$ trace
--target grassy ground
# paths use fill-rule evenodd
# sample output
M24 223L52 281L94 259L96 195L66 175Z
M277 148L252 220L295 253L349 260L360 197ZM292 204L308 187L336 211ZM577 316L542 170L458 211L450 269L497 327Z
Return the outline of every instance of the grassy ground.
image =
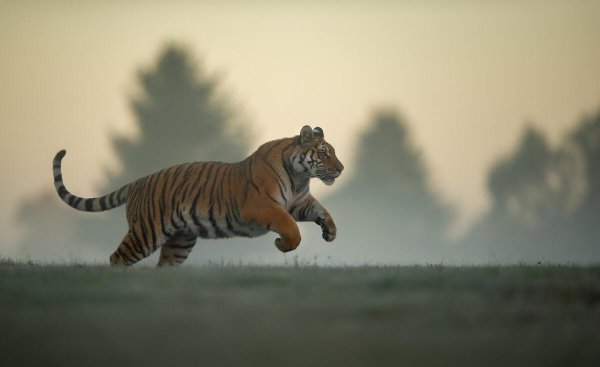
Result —
M366 366L470 365L489 366L537 365L542 366L600 365L600 268L558 267L366 267L344 268L292 267L184 267L177 269L136 268L116 269L99 266L35 266L5 262L0 266L0 366L34 365L87 366L144 365L149 366L206 365L315 366L323 365Z

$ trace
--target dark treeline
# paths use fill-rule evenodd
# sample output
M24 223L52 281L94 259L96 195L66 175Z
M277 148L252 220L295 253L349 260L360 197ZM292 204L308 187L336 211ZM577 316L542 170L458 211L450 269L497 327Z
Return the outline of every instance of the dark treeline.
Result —
M488 189L492 199L492 208L473 227L462 243L461 255L474 261L486 259L490 262L563 262L590 263L600 261L600 112L594 116L584 119L566 136L557 148L550 147L543 133L531 128L525 130L515 151L494 165L488 176Z
M526 129L516 149L493 166L488 175L488 188L492 201L491 207L461 240L448 240L447 232L453 221L453 211L431 188L424 158L411 139L409 127L395 110L380 110L373 113L367 128L358 139L356 162L343 162L355 169L352 176L342 176L337 184L341 186L334 194L321 200L334 216L339 229L337 241L327 245L322 242L319 229L314 225L302 225L303 245L291 255L280 255L272 244L273 235L250 240L200 241L190 258L190 262L265 262L310 261L335 264L394 263L464 263L569 262L584 263L600 261L600 226L600 113L579 123L557 148L550 147L543 133L532 128ZM137 178L173 164L194 160L235 161L248 153L249 132L227 100L219 93L217 79L207 73L185 48L169 44L161 52L155 65L137 75L139 92L129 101L140 133L135 139L112 135L111 143L120 160L122 171L107 171L105 182L98 187L98 193L105 193ZM88 260L105 262L127 229L123 207L101 215L76 212L59 201L49 181L49 190L25 202L18 213L18 220L26 231L18 247L22 257L38 260ZM67 187L74 174L65 173Z

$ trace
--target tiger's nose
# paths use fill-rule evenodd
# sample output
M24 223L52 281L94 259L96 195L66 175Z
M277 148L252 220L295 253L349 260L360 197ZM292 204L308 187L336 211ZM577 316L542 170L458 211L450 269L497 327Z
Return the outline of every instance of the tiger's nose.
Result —
M336 165L336 169L338 174L342 174L341 173L344 169L344 167L342 163L340 162L339 161Z

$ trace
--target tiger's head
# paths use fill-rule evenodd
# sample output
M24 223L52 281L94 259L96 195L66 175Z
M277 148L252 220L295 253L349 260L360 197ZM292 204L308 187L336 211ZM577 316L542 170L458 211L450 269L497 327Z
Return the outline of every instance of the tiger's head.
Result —
M324 135L323 130L319 127L312 128L306 124L302 129L297 139L297 147L296 151L291 158L291 163L294 170L300 175L311 178L314 177L318 178L327 185L332 185L337 177L340 175L344 167L335 154L335 149L328 143L324 139Z

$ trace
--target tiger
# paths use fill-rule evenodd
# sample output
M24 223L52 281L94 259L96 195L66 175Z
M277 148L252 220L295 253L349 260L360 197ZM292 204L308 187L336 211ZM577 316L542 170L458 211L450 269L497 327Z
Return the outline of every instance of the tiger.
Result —
M330 213L311 195L309 187L311 178L317 178L327 185L332 185L345 168L336 155L334 147L325 141L323 130L319 127L312 128L308 125L301 128L300 134L293 137L274 140L261 145L256 151L240 162L228 163L211 161L179 164L138 179L104 196L93 198L84 198L74 195L66 189L62 176L62 160L66 154L66 150L59 151L53 161L54 185L59 198L72 208L87 212L106 211L126 204L126 215L128 230L121 242L109 259L111 266L130 266L147 257L160 248L160 256L157 266L178 266L187 259L198 238L211 239L234 237L257 237L272 231L280 236L274 240L277 250L285 253L295 250L302 240L297 222L313 222L321 227L323 240L330 242L336 238L337 228Z

